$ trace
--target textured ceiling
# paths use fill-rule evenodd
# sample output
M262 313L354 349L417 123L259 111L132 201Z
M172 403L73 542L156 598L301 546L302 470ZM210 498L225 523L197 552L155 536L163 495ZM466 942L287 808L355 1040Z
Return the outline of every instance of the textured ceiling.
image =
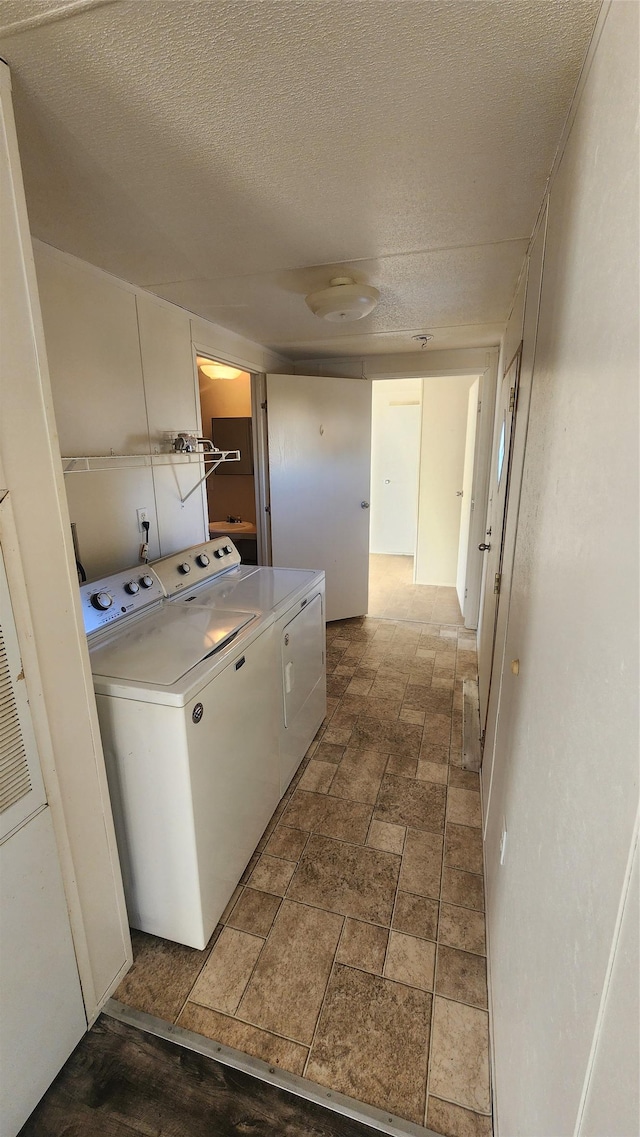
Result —
M10 64L30 219L34 235L290 356L413 350L412 333L433 331L432 348L497 343L601 0L164 0L115 0L97 5L59 2L0 1L0 53ZM304 292L323 286L344 267L382 291L381 305L371 316L349 325L328 325L309 314Z

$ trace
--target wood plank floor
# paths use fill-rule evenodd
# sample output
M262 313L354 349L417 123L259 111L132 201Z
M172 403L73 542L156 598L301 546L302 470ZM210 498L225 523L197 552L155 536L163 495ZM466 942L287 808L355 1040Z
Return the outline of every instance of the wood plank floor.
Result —
M375 1137L372 1129L197 1053L102 1015L76 1048L51 1087L21 1131L19 1137L131 1137L137 1133L149 1137L295 1137Z

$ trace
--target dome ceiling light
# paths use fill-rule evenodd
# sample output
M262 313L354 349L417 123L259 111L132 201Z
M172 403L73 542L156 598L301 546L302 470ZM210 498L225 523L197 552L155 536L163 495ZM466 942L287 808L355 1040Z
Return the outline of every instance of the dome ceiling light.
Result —
M197 357L197 364L200 370L207 378L232 380L237 378L244 373L241 369L228 365L209 360L202 357Z
M379 291L372 286L355 283L351 277L335 277L330 282L329 287L310 294L305 298L308 307L318 317L333 322L348 322L360 319L371 313L378 304L380 297Z

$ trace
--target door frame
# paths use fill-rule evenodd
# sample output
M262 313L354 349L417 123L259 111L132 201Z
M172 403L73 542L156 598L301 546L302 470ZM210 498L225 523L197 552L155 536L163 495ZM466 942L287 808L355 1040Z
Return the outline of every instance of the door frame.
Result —
M202 436L203 430L198 373L197 356L204 356L212 361L241 369L250 376L253 445L254 481L256 520L257 561L259 565L271 565L271 553L270 528L268 521L268 478L268 454L266 446L266 387L264 374L256 371L239 359L232 358L196 340L192 340L193 372L197 419L199 435ZM209 512L206 481L202 481L201 490L204 515L206 519L206 539L209 535ZM206 472L202 462L202 475Z
M472 491L472 505L468 547L466 579L465 583L466 595L463 615L465 628L472 630L478 629L480 618L484 562L484 558L477 548L484 538L488 505L493 441L495 408L497 393L499 354L497 350L492 354L484 371L480 375L479 396L479 413L476 434Z
M520 377L522 366L523 341L522 339L504 370L496 394L496 416L504 394L511 392L508 405L508 432L501 470L505 477L504 502L501 516L496 514L495 497L499 497L499 481L496 487L486 522L485 538L489 537L488 554L484 568L484 586L481 603L482 637L489 646L485 673L487 678L486 700L481 700L481 739L485 733L495 662L496 632L501 600L505 543L519 397ZM494 440L489 469L489 479L495 476L501 438L503 422L496 417ZM492 547L498 551L491 556Z
M252 373L251 378L253 433L255 487L256 495L257 559L259 565L268 566L272 564L269 467L268 432L268 413L266 379L266 373Z

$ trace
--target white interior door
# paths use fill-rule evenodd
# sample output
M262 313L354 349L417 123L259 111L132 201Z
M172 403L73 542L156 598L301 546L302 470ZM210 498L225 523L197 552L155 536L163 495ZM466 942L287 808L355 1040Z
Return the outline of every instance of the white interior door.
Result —
M369 540L369 499L371 451L371 385L370 381L329 377L271 374L267 376L267 404L272 562L274 566L325 570L327 621L366 614L368 606Z
M456 587L461 613L465 616L466 585L472 502L476 432L478 415L479 377L472 386L469 393L462 490L462 497Z

